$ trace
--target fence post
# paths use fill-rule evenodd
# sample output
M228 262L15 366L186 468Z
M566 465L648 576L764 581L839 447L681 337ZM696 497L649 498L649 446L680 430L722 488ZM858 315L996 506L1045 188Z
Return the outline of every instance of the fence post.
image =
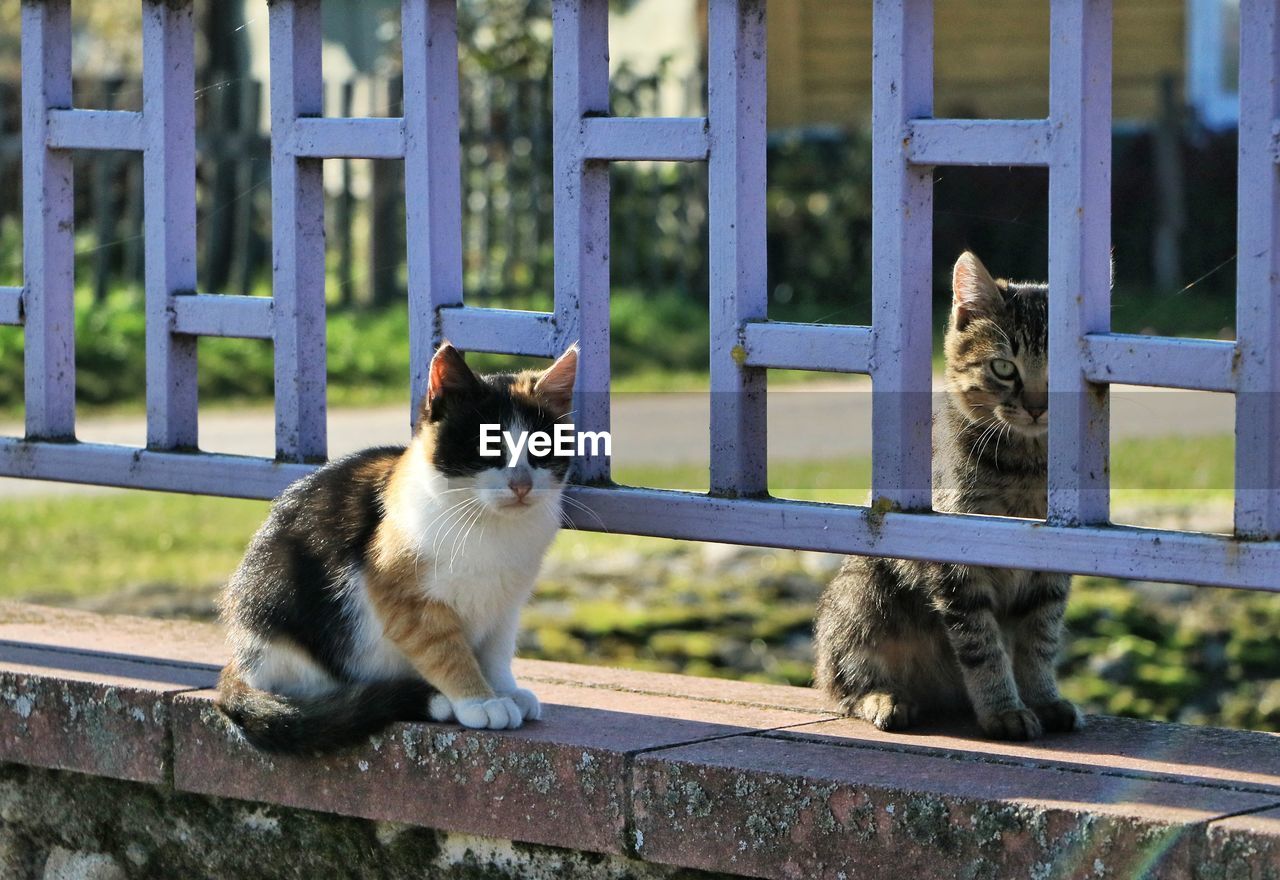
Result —
M887 502L904 511L931 508L931 458L932 168L910 164L905 147L909 119L932 116L933 72L933 0L876 0L873 10L874 56L873 64L872 223L873 406L872 495L877 503Z
M1241 0L1240 97L1238 180L1237 354L1235 532L1247 538L1275 538L1280 536L1280 350L1280 204L1280 195L1274 127L1280 114L1280 14L1274 0Z
M411 418L416 421L418 405L425 393L430 356L441 339L438 309L462 305L462 239L461 150L459 140L459 94L456 9L455 0L402 0L403 61L403 110L405 135L406 249L410 330Z
M72 107L70 0L24 0L21 8L24 51L22 57L22 139L25 331L25 404L26 436L30 439L73 439L75 427L73 167L70 152L47 148L48 109Z
M143 8L143 114L146 136L144 155L144 229L145 249L147 446L154 449L193 448L197 445L197 409L196 338L172 333L171 300L176 295L196 292L195 122L194 111L194 40L191 3L168 0L147 0Z
M1107 522L1109 515L1108 447L1109 443L1108 387L1087 381L1083 367L1085 333L1108 333L1110 325L1111 97L1112 29L1110 0L1051 0L1050 119L1052 138L1049 190L1049 387L1050 393L1048 518L1053 522L1075 525Z
M710 488L713 494L756 495L767 493L766 371L741 364L743 325L767 318L766 215L766 45L764 0L710 0L708 11L708 128L710 147L708 167L710 333L712 352L710 368L711 420Z
M322 116L323 107L320 0L278 0L269 5L272 143L271 147L273 252L273 277L277 459L286 460L324 459L327 450L326 401L325 271L325 245L322 159L295 157L291 144L296 118Z
M580 345L574 422L581 431L607 431L610 423L609 396L610 362L609 291L610 286L609 173L607 162L582 159L582 125L584 117L609 115L608 0L553 0L553 195L554 289L556 330L560 347L576 339ZM584 482L609 479L609 461L602 456L585 456L575 464L575 477Z

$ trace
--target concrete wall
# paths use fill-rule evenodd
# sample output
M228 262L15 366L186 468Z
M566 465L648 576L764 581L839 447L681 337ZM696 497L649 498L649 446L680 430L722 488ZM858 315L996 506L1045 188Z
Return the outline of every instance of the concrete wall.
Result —
M442 724L400 724L356 747L325 756L272 756L252 749L214 708L209 689L226 654L218 628L0 604L0 877L83 878L431 877L684 878L742 875L780 880L903 877L919 880L1118 877L1271 880L1280 875L1280 738L1263 734L1093 717L1087 731L1028 743L990 743L964 723L895 735L834 715L813 690L542 662L518 663L516 675L543 698L545 718L516 731L470 731Z
M674 877L678 870L619 856L608 856L433 830L416 826L174 792L164 787L12 765L0 765L0 876L7 880L124 880L128 878L316 878L456 878L460 880L657 880Z

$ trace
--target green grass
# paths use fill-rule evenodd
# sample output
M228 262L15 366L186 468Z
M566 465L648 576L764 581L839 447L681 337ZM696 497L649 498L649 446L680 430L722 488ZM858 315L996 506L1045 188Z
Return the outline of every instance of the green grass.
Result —
M197 586L223 582L239 560L247 540L268 510L265 502L141 492L75 496L39 496L0 504L0 592L7 597L40 598L83 596L154 583L170 583Z

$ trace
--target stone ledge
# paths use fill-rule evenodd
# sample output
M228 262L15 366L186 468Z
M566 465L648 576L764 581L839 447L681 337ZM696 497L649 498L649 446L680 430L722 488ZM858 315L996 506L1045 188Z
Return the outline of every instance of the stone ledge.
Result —
M518 666L547 704L546 720L514 732L467 731L451 725L396 725L366 746L323 758L266 757L245 745L212 708L210 687L224 655L220 632L213 626L102 616L0 604L0 761L150 784L172 791L591 852L673 866L778 878L885 876L890 869L927 877L1063 876L1268 877L1280 875L1280 739L1273 735L1097 718L1086 732L1020 745L988 743L961 727L894 736L826 712L813 691L533 661Z

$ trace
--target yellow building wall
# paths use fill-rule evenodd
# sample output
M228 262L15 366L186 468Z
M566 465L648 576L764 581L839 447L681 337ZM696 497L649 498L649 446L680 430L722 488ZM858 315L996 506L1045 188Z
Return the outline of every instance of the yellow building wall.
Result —
M1048 114L1049 17L1047 0L935 0L935 115L983 118L1035 118ZM870 117L871 0L779 0L769 6L769 114L771 127L864 124ZM1185 0L1114 0L1114 115L1117 120L1150 120L1158 114L1160 79L1171 74L1181 92L1185 57Z

